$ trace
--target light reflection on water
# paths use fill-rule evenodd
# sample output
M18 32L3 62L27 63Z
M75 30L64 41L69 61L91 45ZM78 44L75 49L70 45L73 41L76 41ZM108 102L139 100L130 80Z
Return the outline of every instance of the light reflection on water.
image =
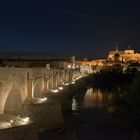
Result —
M82 97L84 98L74 97L73 96L72 105L72 110L75 110L87 108L103 108L107 107L108 102L111 100L111 93L107 92L104 92L98 89L89 88L89 90L88 88L84 96Z
M88 89L85 95L83 105L84 108L93 107L102 107L103 103L103 92L102 94L100 90L94 90L91 88L92 89Z

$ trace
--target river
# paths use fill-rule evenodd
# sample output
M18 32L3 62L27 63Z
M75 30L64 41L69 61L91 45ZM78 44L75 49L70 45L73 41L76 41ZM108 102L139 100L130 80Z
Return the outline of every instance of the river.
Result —
M63 114L65 126L65 129L58 131L59 130L47 132L41 140L45 140L46 138L49 140L100 140L132 140L132 135L131 131L127 129L117 125L113 123L111 116L109 112L109 104L111 100L112 96L112 93L107 91L103 91L98 89L92 88L88 88L86 92L84 94L79 92L73 96L72 103L71 108L72 106L72 112L68 112Z
M111 95L112 95L111 93L106 91L106 93L104 90L104 92L98 89L89 88L84 95L84 96L81 97L80 95L75 95L77 96L73 97L72 104L72 109L73 111L77 110L90 108L95 109L95 108L97 109L98 108L102 110L103 109L107 108L110 100L111 100Z
M68 140L108 140L106 139L113 140L127 140L131 139L131 134L128 130L117 125L113 123L110 113L109 109L109 105L112 98L112 93L108 91L102 91L98 89L92 88L88 88L85 94L79 94L74 96L72 100L72 114L64 114L65 123L68 137Z

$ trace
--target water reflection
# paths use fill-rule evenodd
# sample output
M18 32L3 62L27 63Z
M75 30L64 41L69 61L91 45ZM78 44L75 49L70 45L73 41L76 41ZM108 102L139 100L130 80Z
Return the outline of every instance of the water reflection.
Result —
M99 90L94 90L91 88L92 89L88 89L84 97L83 107L85 108L96 107L102 107L103 105L103 93Z
M85 94L82 98L81 98L80 94L78 97L78 95L75 97L73 97L72 104L72 110L75 110L87 108L106 108L108 104L108 103L111 99L112 94L108 92L104 92L98 89L89 88L89 90L88 88Z
M72 102L72 110L77 110L78 108L78 103L75 99L75 97L73 97Z

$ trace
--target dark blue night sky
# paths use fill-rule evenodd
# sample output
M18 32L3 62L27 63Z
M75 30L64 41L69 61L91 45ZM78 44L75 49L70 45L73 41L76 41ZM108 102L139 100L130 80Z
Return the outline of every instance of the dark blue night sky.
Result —
M19 0L16 1L12 0L6 0L2 3L0 3L0 51L39 51L56 52L60 52L64 54L76 55L89 56L96 58L105 57L109 50L113 50L118 43L119 48L123 49L127 48L129 44L135 49L140 52L140 2L133 0L37 0L23 0L25 1Z

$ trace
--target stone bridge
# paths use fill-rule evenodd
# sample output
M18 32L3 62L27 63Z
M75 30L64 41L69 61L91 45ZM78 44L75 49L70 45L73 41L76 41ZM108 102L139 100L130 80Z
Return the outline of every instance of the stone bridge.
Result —
M0 67L0 114L12 114L16 115L21 114L22 108L25 101L32 98L37 97L43 97L43 93L51 90L53 91L57 91L59 86L60 87L64 84L70 83L74 79L80 75L80 73L78 70L74 70L66 69L67 70L61 69L56 69L36 68L18 68L4 67Z

